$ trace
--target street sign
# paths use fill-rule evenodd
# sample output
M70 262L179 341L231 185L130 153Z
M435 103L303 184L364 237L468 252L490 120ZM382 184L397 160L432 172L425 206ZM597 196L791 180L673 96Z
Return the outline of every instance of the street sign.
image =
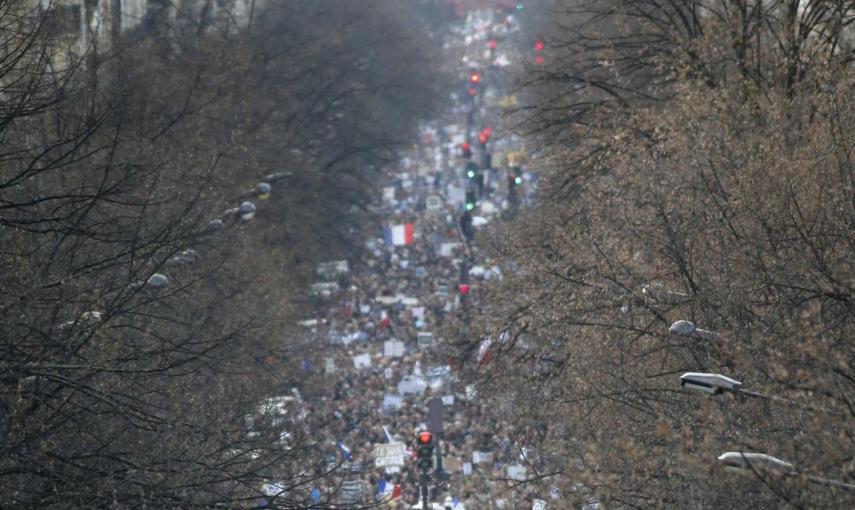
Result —
M375 445L372 452L372 456L375 460L376 467L390 467L394 466L401 467L405 465L405 445L401 443L395 443L393 444L383 444Z

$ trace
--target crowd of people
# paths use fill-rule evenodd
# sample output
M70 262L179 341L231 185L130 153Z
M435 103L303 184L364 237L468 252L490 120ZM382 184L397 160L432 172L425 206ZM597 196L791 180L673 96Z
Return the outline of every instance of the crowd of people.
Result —
M419 471L412 456L417 431L437 428L428 417L428 401L437 397L443 402L443 433L438 437L445 477L431 469L432 508L468 509L537 508L546 497L498 479L522 480L526 477L525 454L512 440L513 430L483 406L475 388L460 381L457 362L437 354L441 334L452 322L465 320L467 307L477 306L480 288L489 280L502 278L502 270L478 247L476 231L515 209L534 189L531 174L523 173L507 156L520 142L511 136L481 135L498 113L498 95L483 87L453 95L448 117L424 124L420 139L387 182L378 210L385 219L376 236L365 240L371 259L326 265L320 272L327 281L316 285L319 318L305 322L311 333L331 346L316 369L335 381L333 394L324 398L325 409L316 410L334 416L332 430L336 437L328 445L348 472L346 486L319 486L314 493L319 501L338 491L338 501L347 503L350 496L373 500L382 508L401 509L420 504ZM472 12L456 32L460 35L456 49L464 56L463 71L487 69L508 59L508 51L496 56L494 33L512 31L513 16L498 10ZM402 442L408 453L402 466L376 466L372 454L376 445ZM470 352L467 361L479 363L489 360L489 340L475 352ZM362 488L353 495L353 480ZM466 171L477 164L476 176Z

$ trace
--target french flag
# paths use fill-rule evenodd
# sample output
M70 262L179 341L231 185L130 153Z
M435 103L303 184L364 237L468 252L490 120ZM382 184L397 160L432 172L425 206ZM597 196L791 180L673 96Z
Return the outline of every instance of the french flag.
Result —
M384 227L384 240L387 245L394 246L400 246L412 244L414 240L414 223L407 223L405 224Z

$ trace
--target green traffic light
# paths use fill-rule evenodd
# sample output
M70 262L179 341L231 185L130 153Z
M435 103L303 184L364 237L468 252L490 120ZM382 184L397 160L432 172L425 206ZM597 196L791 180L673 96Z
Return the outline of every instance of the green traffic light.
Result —
M523 181L521 176L515 176L514 180L515 184L519 185L522 184Z
M520 2L516 4L516 10L521 11L524 9L524 4L521 2Z
M467 173L467 177L471 179L473 179L475 176L475 172L471 170L470 169Z
M473 210L475 208L475 204L470 202L468 203L466 203L465 206L466 210L469 211Z

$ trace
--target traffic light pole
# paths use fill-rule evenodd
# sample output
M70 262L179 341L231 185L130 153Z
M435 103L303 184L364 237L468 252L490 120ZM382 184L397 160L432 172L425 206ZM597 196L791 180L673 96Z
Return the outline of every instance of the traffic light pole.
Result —
M422 506L422 510L428 510L429 490L430 475L427 472L423 472L420 479L421 485L420 489L421 491Z

